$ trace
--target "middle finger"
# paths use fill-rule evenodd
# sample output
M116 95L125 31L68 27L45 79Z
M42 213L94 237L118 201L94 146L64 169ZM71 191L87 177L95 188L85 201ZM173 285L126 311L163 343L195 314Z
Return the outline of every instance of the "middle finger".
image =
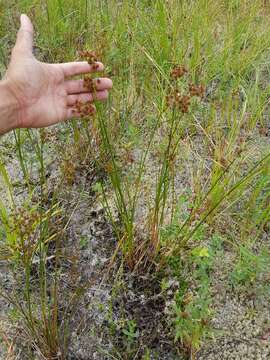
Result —
M85 93L89 92L89 87L86 86L86 82L82 79L78 79L80 80L69 80L65 82L65 88L67 92L67 94L74 94ZM93 79L93 85L95 90L97 91L108 90L112 88L112 83L111 79L107 78L95 78L97 79Z

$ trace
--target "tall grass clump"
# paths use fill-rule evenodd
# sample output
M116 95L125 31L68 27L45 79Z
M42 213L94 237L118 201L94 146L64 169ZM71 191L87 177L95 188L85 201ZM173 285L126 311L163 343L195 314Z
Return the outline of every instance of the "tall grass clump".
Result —
M134 231L130 231L124 226L129 235L122 237L120 243L134 244L128 247L134 255L134 246L138 247L138 259L155 257L161 250L160 231L173 224L167 218L166 212L171 209L170 219L174 218L173 211L178 194L173 190L176 176L179 170L177 162L181 157L181 144L199 134L203 145L207 145L210 164L201 179L192 178L197 187L192 190L192 211L183 225L179 224L179 233L173 242L165 245L179 250L190 241L200 226L205 223L212 226L220 211L222 215L237 203L241 204L241 195L246 196L253 180L257 178L268 159L267 155L254 164L250 163L245 148L248 142L252 116L250 110L251 97L246 95L259 82L251 83L256 64L260 65L267 53L267 44L268 31L263 26L265 20L262 8L257 22L259 3L246 3L240 13L223 2L200 1L196 3L184 3L178 6L173 2L167 5L158 1L152 9L152 21L144 21L142 25L143 32L138 30L136 21L129 25L130 37L130 49L137 48L140 54L136 67L143 70L142 65L149 67L149 72L143 88L137 88L138 97L144 91L144 103L132 125L143 138L148 130L141 118L144 109L152 109L155 124L152 128L155 133L150 148L148 141L145 149L149 160L157 148L157 142L160 141L161 151L159 170L153 168L156 178L152 199L148 203L148 215L143 216L148 219L143 230L148 238L136 243ZM129 218L129 229L134 229L134 225L130 226L137 219L133 201L130 202L130 189L137 188L138 182L122 173L126 166L121 160L119 149L111 151L112 158L118 158L121 165L116 166L114 159L109 169L114 173L112 181L117 200L121 223L127 224ZM184 64L189 73L188 80L179 82L174 92L170 80L170 72L178 61L178 70ZM190 94L185 94L186 88L193 94L202 99L201 105L196 105L190 101ZM147 161L143 173L139 172L142 184L144 184L146 170L149 165ZM121 148L124 137L121 133L119 143L112 141ZM132 217L127 216L126 210L131 203ZM136 9L145 20L147 12ZM260 114L266 103L262 97ZM135 80L132 72L129 76L130 83ZM222 11L226 12L227 21L222 18ZM157 31L159 24L167 31ZM115 122L108 120L110 128ZM119 186L121 179L123 184L121 192ZM253 31L258 22L259 30ZM262 36L263 42L258 41L258 36ZM158 131L163 133L162 137L158 137ZM108 143L108 136L102 138ZM131 5L130 12L135 11ZM240 169L248 167L245 172ZM178 110L174 110L177 103ZM143 194L142 188L139 192Z

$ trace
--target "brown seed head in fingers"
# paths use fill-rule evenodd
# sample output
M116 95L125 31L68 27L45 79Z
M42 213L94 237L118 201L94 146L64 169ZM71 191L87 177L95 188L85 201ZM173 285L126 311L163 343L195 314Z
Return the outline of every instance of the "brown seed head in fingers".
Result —
M99 69L99 64L97 63L93 63L92 66L93 70L96 71Z
M97 55L94 51L90 51L86 50L84 51L79 51L79 56L84 59L91 65L96 65L97 60L98 62Z
M96 91L96 88L95 83L91 76L87 75L89 76L85 76L83 80L84 81L83 85L85 89L87 89L90 93L91 91L91 93Z

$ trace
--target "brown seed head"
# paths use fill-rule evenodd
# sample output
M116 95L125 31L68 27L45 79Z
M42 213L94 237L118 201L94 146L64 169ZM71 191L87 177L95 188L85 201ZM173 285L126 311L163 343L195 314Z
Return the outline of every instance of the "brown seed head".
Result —
M204 97L205 93L205 86L201 85L202 84L198 85L197 85L190 83L189 86L189 92L191 97L196 96L202 98Z
M85 76L83 80L84 80L84 85L83 83L85 90L86 88L89 92L93 92L96 91L95 83L91 76Z
M184 113L188 113L189 108L190 104L190 96L188 95L183 95L181 98L179 103L179 107L183 114Z
M188 71L185 66L175 66L172 70L170 76L175 80L176 80L184 76Z
M98 70L99 66L97 63L94 63L93 62L92 67L94 71Z
M91 65L95 64L98 60L97 58L97 54L93 51L83 50L85 51L79 51L79 56L84 59Z
M191 99L190 95L181 95L181 94L178 90L174 90L170 95L166 96L166 98L167 106L171 108L177 108L183 113L188 113L190 104L190 99Z

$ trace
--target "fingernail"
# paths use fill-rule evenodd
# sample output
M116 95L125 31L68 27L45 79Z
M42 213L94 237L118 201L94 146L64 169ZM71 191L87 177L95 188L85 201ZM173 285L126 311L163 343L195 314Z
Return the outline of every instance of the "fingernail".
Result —
M24 29L25 30L26 30L31 33L33 33L33 26L30 19L29 18L26 14L21 14L20 18L21 24L21 25Z
M21 24L24 25L25 25L27 21L27 17L26 14L21 14L20 19Z

